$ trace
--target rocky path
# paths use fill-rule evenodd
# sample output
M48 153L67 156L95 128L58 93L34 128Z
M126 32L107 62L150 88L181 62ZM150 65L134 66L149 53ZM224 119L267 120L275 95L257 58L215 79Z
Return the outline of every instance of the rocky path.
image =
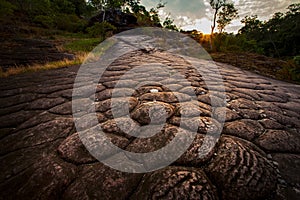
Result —
M211 152L201 159L198 156L198 151L202 144L207 130L217 130L221 128L221 123L211 118L211 94L218 100L218 86L213 87L213 91L208 90L207 84L214 85L214 79L204 82L201 76L193 71L190 65L181 58L161 52L146 52L139 51L127 55L114 62L103 75L99 82L95 96L95 108L100 125L114 144L123 149L134 152L148 152L160 149L173 139L179 131L190 131L191 127L196 127L197 134L192 144L185 153L168 167L150 173L127 173L118 171L106 166L90 155L80 140L75 128L72 113L72 88L79 66L21 75L1 80L0 109L0 170L0 199L226 199L296 199L300 193L300 86L270 79L224 64L217 64L223 77L226 94L226 118L221 137ZM164 73L157 74L157 82L162 81L164 85L156 84L145 85L135 90L131 89L137 84L136 80L129 76L122 83L121 88L113 96L120 101L129 102L130 115L134 123L143 126L150 122L148 102L154 102L167 110L167 122L158 135L148 138L136 138L127 134L115 124L126 123L129 130L132 125L125 120L122 112L114 117L110 106L113 89L119 79L127 70L148 62L162 63L179 71L186 76L187 82L178 81L176 77L166 78ZM191 91L195 93L198 101L190 104L188 95ZM190 117L187 123L180 126L180 117L184 114ZM171 91L176 92L188 106L183 107ZM142 72L139 77L141 81L148 74ZM159 93L151 93L150 89L156 89ZM101 155L108 158L118 153L109 155ZM83 118L91 113L82 113ZM133 94L125 99L126 94ZM150 135L152 129L147 129Z

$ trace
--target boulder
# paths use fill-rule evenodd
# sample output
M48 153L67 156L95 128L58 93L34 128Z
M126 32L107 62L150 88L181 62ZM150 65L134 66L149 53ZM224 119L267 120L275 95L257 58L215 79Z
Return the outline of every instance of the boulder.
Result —
M97 22L101 23L101 22L105 21L113 25L118 28L119 32L121 29L121 31L128 30L137 26L138 26L137 19L133 14L125 13L120 10L107 10L106 12L102 11L98 14L93 17L89 20L88 26L92 26Z

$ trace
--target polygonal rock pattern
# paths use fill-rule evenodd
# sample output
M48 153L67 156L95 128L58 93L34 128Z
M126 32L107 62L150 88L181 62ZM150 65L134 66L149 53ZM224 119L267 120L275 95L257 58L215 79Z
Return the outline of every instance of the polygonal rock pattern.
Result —
M224 129L224 133L240 137L250 141L259 136L263 133L264 130L262 126L259 122L252 120L244 119L246 120L237 120L233 122L229 122L225 124Z
M61 199L127 199L130 195L136 188L141 180L142 176L141 174L136 174L124 173L110 168L100 163L83 166L80 173L78 173L79 177L66 189Z
M202 170L193 168L173 167L169 167L146 175L143 179L138 188L130 199L208 199L213 200L218 199L216 188L212 184L208 179L205 174Z
M136 108L136 110L132 113L131 117L137 121L141 124L148 124L152 123L157 124L164 123L165 121L165 119L167 119L173 115L174 113L174 107L166 103L158 102L153 102L151 103L146 103L142 104Z
M224 88L220 87L217 74L207 61L201 60L196 61L201 67L202 72L210 77L204 77L194 69L191 63L180 57L160 51L136 51L124 55L112 63L102 75L94 91L89 84L95 83L90 73L83 77L87 82L76 85L77 90L73 91L73 85L79 66L21 75L3 79L0 84L0 169L0 190L2 199L226 199L292 199L299 196L300 116L300 86L277 81L229 66L217 63L224 82ZM172 146L174 152L180 152L179 156L166 167L148 173L140 174L120 172L99 162L96 158L105 161L115 157L116 165L120 164L117 156L124 155L142 169L150 169L153 163L162 161L167 155L153 156L142 162L124 151L135 153L147 153L157 151L169 144L176 138L183 141L188 140L193 135L192 141L182 153L180 146ZM165 66L158 72L152 63L160 63ZM72 94L78 107L72 109ZM109 143L119 147L113 150L109 148ZM226 93L222 94L223 88ZM91 100L95 101L90 105Z
M76 167L70 163L64 162L55 156L51 156L47 157L43 157L27 168L23 171L13 177L4 181L5 184L1 183L1 194L9 199L13 195L15 199L55 199L59 198L64 191L75 177L76 171ZM10 187L3 187L8 184ZM18 190L15 189L18 188Z
M277 179L275 168L271 162L265 158L263 153L256 147L253 144L234 137L222 137L220 141L220 145L214 157L210 162L207 168L205 168L208 174L217 185L221 192L223 199L260 199L270 195L272 191L276 189L274 183Z
M291 131L290 132L283 130L268 130L255 141L256 144L269 151L286 152L295 153L299 153L300 151L300 146L299 148L300 141L300 137L299 133Z

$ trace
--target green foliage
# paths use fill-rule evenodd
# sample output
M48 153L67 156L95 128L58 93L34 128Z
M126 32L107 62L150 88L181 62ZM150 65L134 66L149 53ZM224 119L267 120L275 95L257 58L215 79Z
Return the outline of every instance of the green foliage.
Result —
M14 10L16 9L16 6L15 6L11 3L5 0L0 0L0 18L5 17L9 16L7 15L12 15Z
M145 8L145 7L140 5L140 0L89 0L88 3L98 10L105 10L116 9L120 9L125 8L125 10L129 9L130 11L137 14L141 7Z
M222 9L218 14L218 18L217 22L218 24L218 28L222 34L226 26L230 24L232 20L238 17L238 12L237 10L232 3L228 3L230 4L225 4L222 8Z
M75 14L78 16L80 16L86 13L87 8L87 4L86 4L85 0L69 0L70 3L73 4L73 5L75 9Z
M58 13L70 14L74 14L75 12L75 7L70 1L66 0L53 0L53 9Z
M90 0L90 3L99 10L116 9L120 9L126 2L125 0Z
M256 35L260 33L260 30L263 24L262 23L259 19L258 21L258 16L256 15L254 15L249 17L250 16L243 17L245 18L240 21L245 25L239 31L240 34L244 34L249 37L251 37L251 34Z
M293 4L288 7L288 12L284 13L275 13L271 19L265 22L261 22L261 21L257 19L257 16L246 17L241 21L245 25L239 31L239 35L245 36L248 40L252 41L252 40L256 41L257 45L260 49L263 49L263 53L268 56L277 57L295 56L299 54L300 50L300 25L300 4Z
M286 67L282 70L286 70L284 71L288 72L290 80L291 80L295 81L300 82L300 56L298 55L299 56L294 56L292 60L289 61L289 67Z
M212 35L214 32L214 30L216 26L216 23L218 23L218 27L221 33L228 24L230 24L232 20L238 16L238 12L233 3L231 3L226 0L210 0L210 2L209 2L211 6L214 11L212 29Z
M232 3L228 3L227 0L210 0L210 4L213 10L214 10L213 19L213 23L211 27L210 44L210 50L213 50L214 48L218 49L218 47L214 47L215 44L214 43L213 36L214 38L214 31L216 27L216 23L218 23L218 27L220 31L220 33L222 33L226 26L231 23L232 20L237 17L237 11Z
M179 30L175 24L174 25L174 20L169 17L167 17L163 23L163 27L169 29L177 31L179 31Z
M127 4L130 8L126 7L126 12L132 12L137 18L137 23L142 26L153 26L160 25L160 19L158 15L158 11L165 6L165 3L159 2L156 6L155 8L151 8L150 11L147 11L145 7L142 5L140 5L140 1L136 1L132 0L127 3Z
M100 23L99 22L95 23L92 27L87 28L87 30L88 34L92 37L99 37L104 38L108 35L105 35L109 32L112 32L116 30L116 27L107 22L104 22Z
M87 23L82 20L84 16L88 16L91 11L91 5L87 4L85 0L11 0L11 2L15 7L19 11L23 13L25 17L27 17L31 22L36 23L46 28L57 28L61 30L74 31L78 31L83 30L83 26ZM1 1L5 0L0 0Z
M211 6L214 10L218 10L222 8L227 2L227 0L210 0L210 4Z
M45 28L53 28L55 25L53 17L42 15L38 15L34 17L33 22L40 25Z
M87 53L91 51L98 45L103 41L103 38L84 38L76 40L75 40L64 45L64 48L69 51L72 52L87 52Z
M237 52L242 51L246 52L263 54L264 53L264 49L258 45L257 41L255 40L249 40L243 35L237 35L225 33L217 33L219 34L214 34L215 36L213 40L214 46L214 50L218 52L232 52L230 51Z
M253 53L263 54L264 53L264 49L258 45L257 41L255 40L247 39L245 35L238 35L234 38L236 38L236 45L238 45L242 51Z
M81 19L74 14L58 14L56 15L49 16L47 15L38 15L34 17L33 22L40 25L45 28L54 28L65 31L72 32L78 32L83 31L87 23L85 20Z
M237 35L231 35L226 33L218 34L213 34L216 36L213 40L214 50L219 51L243 51L256 53L263 54L267 56L276 57L291 57L299 55L300 51L300 25L300 4L293 4L288 7L288 12L284 13L275 13L271 19L264 22L260 21L256 15L252 16L247 16L241 21L244 25L239 31ZM287 74L291 74L293 72L289 69Z
M51 10L52 5L50 1L48 0L26 0L24 1L28 3L24 5L24 6L26 10L25 10L31 18L32 20L35 16L40 15L51 15L52 13L52 8Z
M281 70L279 70L277 75L279 79L292 80L290 81L300 82L300 65L295 64L294 60L289 60L286 65L283 66Z
M298 55L297 57L296 55L293 59L294 63L299 66L300 66L300 56Z
M289 71L291 75L291 80L295 81L300 82L300 67L298 66L297 66L293 68Z
M72 14L59 14L55 16L56 29L57 27L59 30L63 30L71 32L78 32L83 31L85 26L86 26L86 21L83 20L77 17L76 15Z
M162 8L165 4L160 2L157 6L149 11L142 5L140 4L140 0L63 0L10 0L10 3L4 0L0 0L1 11L0 15L6 16L8 14L13 12L14 8L19 12L22 13L22 20L31 22L48 29L55 29L72 32L79 32L84 30L86 26L88 18L97 12L107 10L125 9L127 12L132 13L136 16L140 25L152 26L161 24L158 14L158 9ZM105 30L114 31L116 27L113 27L108 24L102 24L101 26L97 25L89 30L90 35L95 36L100 36L105 37Z
M157 6L149 11L142 5L140 4L140 0L67 0L10 0L10 2L4 0L0 0L0 18L2 14L4 16L12 13L15 8L20 13L22 13L22 20L31 22L48 29L55 29L72 32L78 32L83 31L86 27L88 19L92 15L99 11L108 10L124 9L128 12L133 13L138 19L138 24L149 26L158 25L160 21L158 14L158 10L165 5L160 2ZM105 37L105 31L114 31L116 27L113 27L108 24L102 24L101 26L97 25L89 30L90 35Z
M131 1L127 2L128 7L126 8L128 12L131 12L135 14L142 13L140 14L145 14L147 15L148 13L145 7L141 5L140 6L140 1Z

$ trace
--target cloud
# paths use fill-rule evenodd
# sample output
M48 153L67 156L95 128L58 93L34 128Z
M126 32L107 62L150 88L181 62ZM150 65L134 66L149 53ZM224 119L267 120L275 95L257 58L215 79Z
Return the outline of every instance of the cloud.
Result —
M210 28L211 26L211 21L208 19L204 17L200 19L197 19L193 20L191 24L183 26L182 29L187 30L195 30L193 29L200 30L202 32L207 34L211 32Z
M204 5L204 1L200 0L162 0L162 2L166 2L167 3L165 7L163 9L166 13L170 13L171 15L174 19L178 17L179 16L186 16L190 18L196 19L197 18L201 18L205 16L205 10L208 6ZM142 0L141 3L147 8L155 7L159 2L159 0Z
M240 17L242 18L246 16L246 15L250 16L251 15L258 15L259 18L264 19L262 20L269 19L276 12L284 12L287 6L293 2L290 0L268 0L264 1L260 0L238 0L235 5L239 12Z
M212 18L213 12L209 4L209 0L169 0L164 8L162 9L161 16L166 16L169 14L176 24L176 25L181 27L185 29L197 29L203 32L209 32L211 25ZM299 0L230 0L233 2L239 13L239 18L233 21L226 29L226 31L231 32L235 32L242 27L240 20L246 16L257 15L260 20L266 20L271 18L275 12L285 12L288 5L299 2ZM141 3L147 8L155 7L160 0L142 0ZM166 18L162 18L163 21Z

